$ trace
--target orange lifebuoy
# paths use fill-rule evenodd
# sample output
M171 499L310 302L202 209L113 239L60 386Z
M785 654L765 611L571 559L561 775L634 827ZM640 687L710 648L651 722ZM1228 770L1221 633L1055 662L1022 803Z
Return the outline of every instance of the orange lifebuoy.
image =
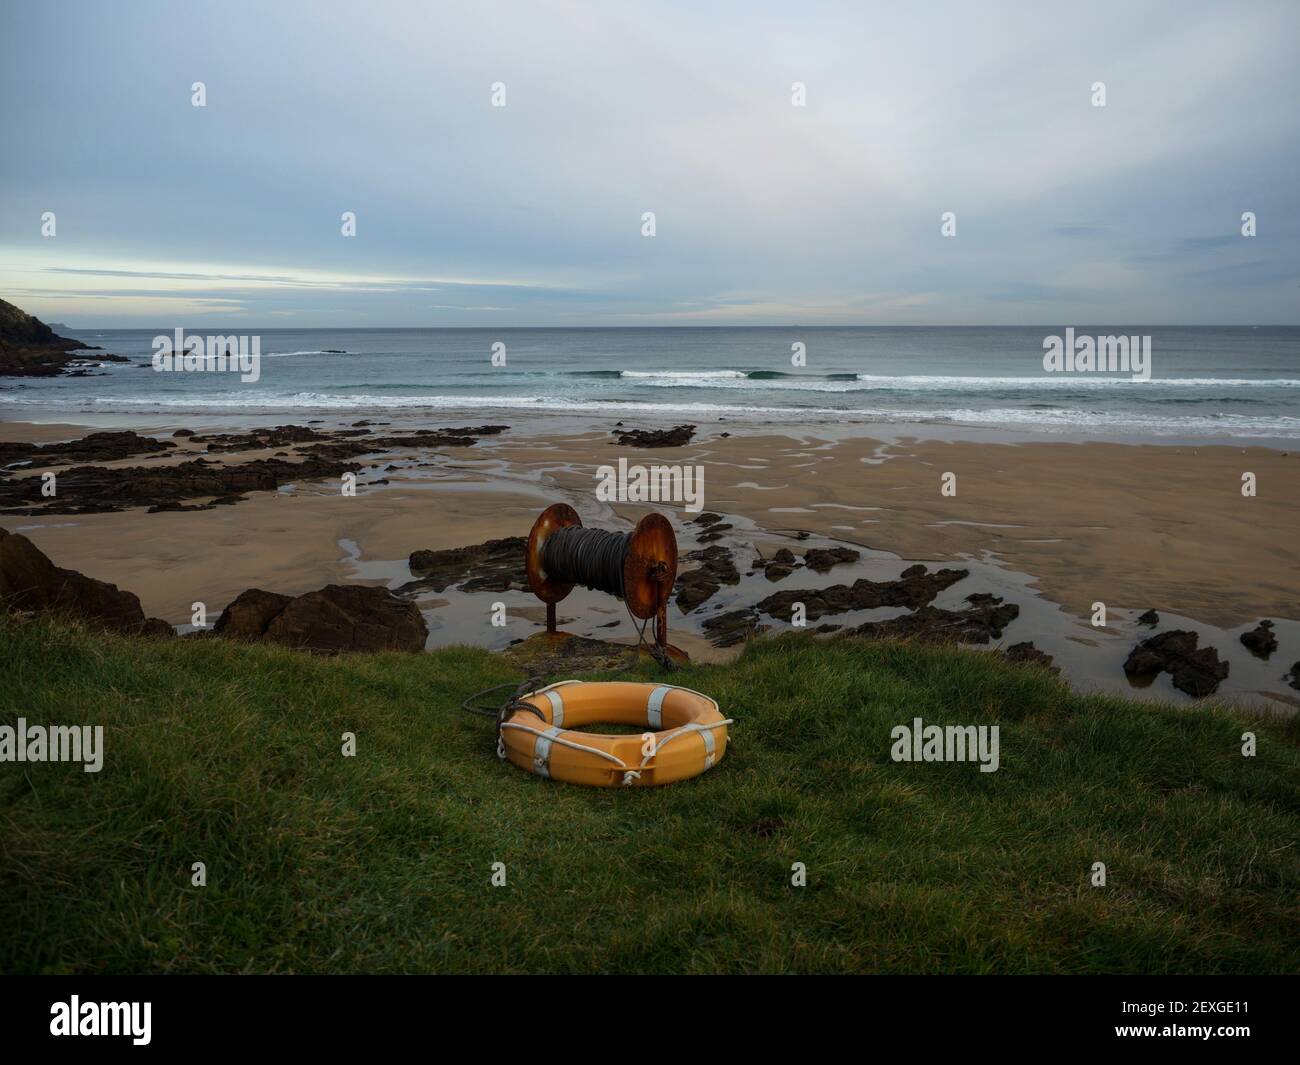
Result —
M599 787L663 785L697 776L718 763L726 752L730 720L724 717L715 700L697 691L676 686L650 683L561 681L518 698L536 713L518 706L501 720L498 753L518 767L551 779ZM576 727L600 723L642 726L647 732L639 735L612 735L573 731Z

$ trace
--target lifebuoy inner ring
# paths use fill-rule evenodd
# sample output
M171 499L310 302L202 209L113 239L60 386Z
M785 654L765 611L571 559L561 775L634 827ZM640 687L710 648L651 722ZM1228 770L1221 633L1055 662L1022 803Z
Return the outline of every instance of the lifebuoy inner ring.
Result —
M649 683L564 681L523 696L519 700L535 708L541 716L519 708L501 720L499 753L518 767L552 779L598 787L662 785L693 777L718 764L726 750L730 720L724 717L714 700L690 689ZM638 725L654 735L609 735L572 731L573 727L598 723Z

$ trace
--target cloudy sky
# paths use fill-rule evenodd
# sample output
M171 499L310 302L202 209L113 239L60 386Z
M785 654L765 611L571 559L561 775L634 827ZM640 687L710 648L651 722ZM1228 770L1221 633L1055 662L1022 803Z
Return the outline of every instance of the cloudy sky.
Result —
M1300 323L1300 3L834 3L580 2L122 3L5 0L0 14L0 295L44 318L82 326L371 326L737 324ZM1256 212L1258 236L1241 236L1244 211ZM342 212L356 212L356 237L340 234ZM956 237L941 236L941 214L956 213ZM206 84L207 107L192 107L192 83ZM42 213L55 212L56 236L42 237ZM806 107L792 106L792 83L806 84ZM644 211L656 214L656 236L641 236ZM1093 83L1105 83L1106 107L1093 106ZM504 83L506 107L491 106L496 82Z

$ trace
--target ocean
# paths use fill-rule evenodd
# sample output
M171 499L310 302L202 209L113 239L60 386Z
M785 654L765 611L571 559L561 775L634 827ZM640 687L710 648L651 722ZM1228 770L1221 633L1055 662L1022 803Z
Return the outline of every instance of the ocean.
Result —
M1016 433L1063 435L1071 438L1231 440L1278 442L1300 440L1300 327L1074 327L1076 336L1150 335L1151 381L1133 381L1128 373L1049 373L1043 369L1044 337L1064 334L1064 327L828 327L497 329L236 329L261 338L261 379L244 384L234 373L157 373L151 367L153 337L174 332L171 326L145 330L77 330L74 336L132 360L129 364L102 363L95 376L0 381L0 419L88 421L95 424L210 418L257 421L384 415L460 422L534 411L606 427L614 420L817 424L847 428L876 426L987 427ZM804 344L805 365L791 365L794 344ZM504 365L492 365L493 352L504 355Z

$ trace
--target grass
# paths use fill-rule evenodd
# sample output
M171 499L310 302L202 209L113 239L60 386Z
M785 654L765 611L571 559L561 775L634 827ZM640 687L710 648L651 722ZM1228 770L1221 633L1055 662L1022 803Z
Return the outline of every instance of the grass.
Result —
M0 764L0 962L3 972L1300 972L1300 727L1207 708L1167 708L1072 694L1053 677L975 653L853 640L761 639L731 666L693 666L671 680L713 694L736 722L726 759L702 778L661 789L590 790L537 779L495 759L492 722L460 713L462 698L515 676L501 658L473 649L329 659L219 641L117 639L61 623L0 621L0 723L105 725L105 766L97 775L68 764ZM891 762L889 729L918 715L928 722L1000 725L1001 770L982 774L976 765ZM1258 756L1241 756L1244 730L1258 733ZM357 733L357 757L340 756L343 732ZM194 861L207 863L208 886L190 886ZM507 886L491 887L492 862L506 862ZM1108 886L1090 887L1091 866L1107 864ZM793 862L807 865L807 887L791 886Z

